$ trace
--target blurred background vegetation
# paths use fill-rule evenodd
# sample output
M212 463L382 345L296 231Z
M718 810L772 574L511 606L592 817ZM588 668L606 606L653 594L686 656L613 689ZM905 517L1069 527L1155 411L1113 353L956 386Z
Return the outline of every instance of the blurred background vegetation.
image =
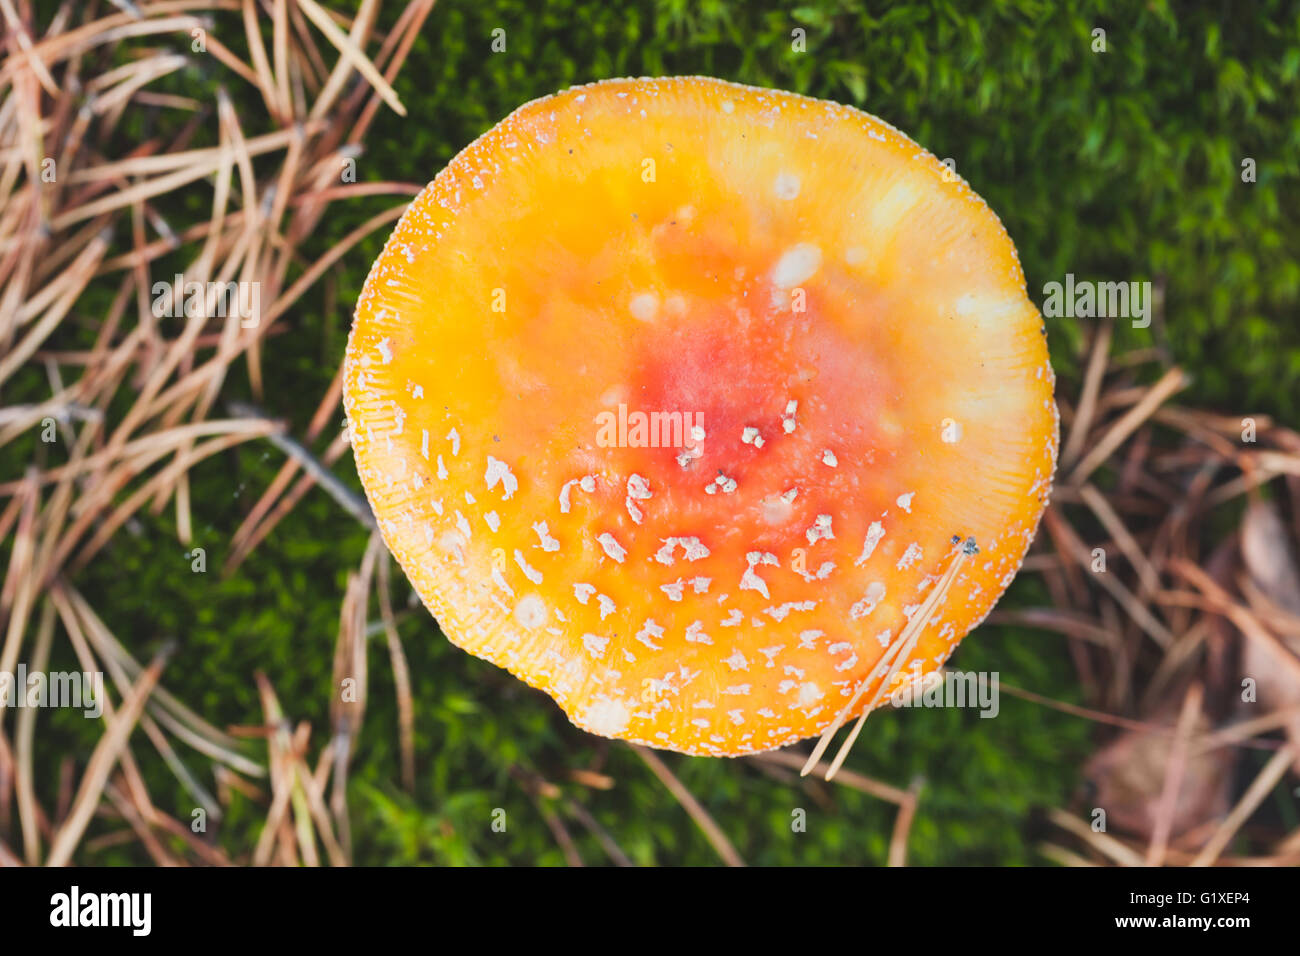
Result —
M999 214L1020 252L1032 298L1066 273L1098 280L1152 280L1163 292L1163 306L1149 330L1117 329L1118 348L1158 347L1196 376L1186 402L1207 408L1267 412L1294 423L1300 410L1300 224L1300 4L1262 0L1246 7L1167 2L815 2L439 0L395 85L410 116L382 111L357 162L359 179L427 182L466 144L523 102L577 83L625 75L704 74L851 103L897 126L957 169ZM566 816L575 797L636 863L712 864L719 858L633 751L575 730L548 698L449 645L419 606L399 618L416 700L416 787L408 794L400 784L396 705L381 638L372 646L369 701L349 791L356 863L552 864L565 858L541 810ZM314 746L328 735L333 650L346 574L359 563L369 534L315 489L230 578L219 573L229 535L283 460L268 444L248 443L192 471L196 540L209 554L209 573L194 575L170 514L141 514L79 575L78 584L110 628L140 653L170 637L180 643L165 675L166 687L218 727L261 722L254 670L266 672L290 716L312 722ZM998 720L954 709L884 711L871 722L847 765L898 787L924 780L907 859L914 864L1034 864L1044 808L1069 804L1095 736L1087 722L1004 694ZM844 787L791 783L747 762L664 757L751 864L884 863L896 808ZM266 410L302 431L341 360L355 299L387 229L355 248L287 317L287 331L266 344ZM960 670L998 670L1004 682L1064 701L1079 700L1078 679L1060 636L990 624L966 639L953 661ZM37 758L42 790L53 789L59 754L92 748L99 730L73 713L55 713ZM1063 395L1078 392L1087 328L1053 318L1047 332ZM319 254L393 200L380 196L339 203L302 252ZM256 842L266 809L236 792L216 839L233 853ZM237 102L256 103L257 92L201 62L158 83L160 90L195 96L221 78ZM155 754L139 754L156 803L185 821L192 802ZM1025 574L1003 600L1011 607L1048 602L1039 579ZM82 854L85 864L149 862L137 845ZM510 770L518 765L558 785L560 795L530 796ZM125 122L104 152L120 156L154 129ZM1 452L5 480L16 476L37 451L19 441ZM206 213L212 191L199 184L168 199ZM590 768L614 780L607 791L570 783L571 769ZM605 859L595 835L569 827L585 860ZM237 17L214 30L232 50L246 52ZM223 394L250 394L241 364ZM410 587L395 573L393 600L406 609ZM348 456L333 471L360 491ZM180 257L153 264L154 278L169 278ZM62 645L50 667L73 669L76 661ZM791 832L794 809L807 810L807 832ZM505 833L490 827L496 807L508 813ZM506 52L490 52L495 29L505 30ZM1255 183L1242 182L1242 160L1255 160ZM795 29L806 31L806 52L791 49ZM1105 53L1092 51L1097 28L1105 30ZM215 123L194 142L215 144Z

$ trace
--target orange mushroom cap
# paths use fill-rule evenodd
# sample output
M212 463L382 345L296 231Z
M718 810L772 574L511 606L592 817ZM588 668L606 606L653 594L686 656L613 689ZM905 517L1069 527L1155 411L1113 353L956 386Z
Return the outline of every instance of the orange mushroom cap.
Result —
M345 402L357 468L387 544L451 641L548 692L583 729L690 754L732 755L769 750L824 731L856 695L855 714L938 667L990 609L1016 573L1048 499L1059 428L1044 332L1010 240L989 206L933 156L886 123L846 106L704 77L601 81L524 105L461 152L411 204L374 265L359 301L345 361ZM975 541L882 694L859 694L864 681L888 677L877 666L970 539Z

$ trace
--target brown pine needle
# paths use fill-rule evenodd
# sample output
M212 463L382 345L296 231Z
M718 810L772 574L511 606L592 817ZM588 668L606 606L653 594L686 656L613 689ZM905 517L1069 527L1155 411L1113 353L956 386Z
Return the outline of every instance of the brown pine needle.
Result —
M839 784L888 802L901 806L907 799L908 792L851 770L842 769L833 779ZM798 771L805 766L807 758L792 750L790 751L776 751L754 755L749 759L763 763L768 763ZM828 764L818 763L812 769L812 773L824 773L828 768Z
M68 818L57 832L46 861L46 866L57 867L69 863L79 841L94 812L112 769L118 760L153 688L157 683L171 648L164 648L142 673L121 705L117 716L99 742L92 754Z
M1098 396L1107 365L1113 329L1113 320L1106 320L1097 327L1080 397L1068 438L1060 455L1061 464L1068 467L1076 461L1088 434L1097 408Z
M849 753L869 714L911 654L916 642L941 603L966 558L978 552L973 538L961 543L959 535L953 542L958 545L948 567L904 628L868 674L860 683L849 701L822 735L801 771L801 775L806 776L821 758L836 733L881 672L886 672L874 696L869 702L826 772L825 780L832 780Z
M897 815L888 853L888 867L902 867L906 865L907 840L917 807L922 784L919 779L912 783Z
M725 834L695 797L678 779L653 750L639 745L629 745L677 800L700 829L723 861L730 867L744 867L745 863Z
M1190 378L1178 366L1168 370L1155 385L1150 388L1142 400L1111 426L1070 473L1064 483L1079 486L1103 463L1112 456L1122 443L1172 395L1190 383Z
M1274 754L1203 848L1191 862L1191 866L1201 867L1213 865L1223 851L1249 817L1268 795L1287 771L1295 755L1293 747L1285 746Z
M1054 809L1049 812L1049 817L1053 823L1079 837L1096 851L1121 866L1144 866L1144 858L1125 842L1103 831L1094 830L1089 824L1062 810Z
M1160 797L1154 811L1155 823L1145 862L1147 866L1156 867L1163 865L1178 801L1179 791L1184 779L1189 753L1190 738L1197 719L1200 715L1203 696L1203 687L1198 681L1190 686L1185 696L1175 732L1172 746L1165 764L1163 785Z
M351 38L337 27L322 8L313 0L297 0L299 7L313 22L336 48L344 58L348 59L384 99L393 110L401 116L406 116L406 109L393 89Z

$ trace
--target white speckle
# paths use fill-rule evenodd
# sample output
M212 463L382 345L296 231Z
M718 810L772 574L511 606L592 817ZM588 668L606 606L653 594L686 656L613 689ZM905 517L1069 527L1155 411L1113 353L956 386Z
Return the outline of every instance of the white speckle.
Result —
M691 536L678 539L681 545L682 545L686 559L693 562L709 556L710 552L708 548L701 543L698 537Z
M838 463L837 458L831 450L828 449L824 451L821 459L824 464L832 468L837 467Z
M485 479L489 490L493 489L500 480L502 486L503 500L509 500L518 488L518 482L508 466L503 462L489 455L487 459L487 465Z
M460 446L460 436L456 429L453 427L448 434L447 437L452 443L452 452L453 456L457 456L459 454Z
M807 708L822 699L822 688L820 688L811 681L804 684L800 684L800 707Z
M612 534L605 532L598 536L597 540L607 556L619 563L623 562L626 556L626 551L617 541Z
M794 200L800 193L801 181L798 175L787 172L782 172L776 178L774 185L774 192L777 198L783 200Z
M485 521L494 533L498 531L500 526L500 521L499 517L495 511L489 511L483 515Z
M680 579L674 582L660 586L660 589L673 601L680 601L683 599L684 587L684 582Z
M713 489L721 490L722 492L728 494L733 493L738 489L738 484L735 479L720 473L719 476L705 489L707 493L714 493Z
M462 541L458 536L456 532L449 530L440 537L438 542L442 550L452 555L459 565L464 566L465 562Z
M729 114L734 114L734 103L728 100L721 103L721 108L724 113Z
M634 296L629 303L629 310L635 319L644 322L651 322L657 317L659 306L659 297L653 293L646 292Z
M709 635L702 630L703 626L702 622L695 621L686 628L685 639L689 642L711 645L713 642Z
M582 583L575 583L573 586L575 596L579 603L585 605L591 596L596 593L596 588L590 584Z
M785 416L782 421L783 430L785 434L790 434L795 430L797 423L795 416L798 408L798 400L790 400L787 404L785 411Z
M551 552L558 551L560 547L558 540L548 534L548 527L546 521L541 521L534 524L532 528L537 534L540 541L539 547L546 552Z
M821 539L834 540L834 535L832 529L832 516L828 514L817 515L814 525L806 531L806 536L810 545Z
M786 251L777 262L772 273L772 281L779 288L790 288L812 277L820 266L822 257L819 248L812 244L802 243Z
M724 662L729 666L732 671L743 670L748 670L749 668L747 660L741 651L737 650L728 658Z
M896 564L897 570L904 570L908 568L922 557L922 550L915 542L909 545L904 554Z
M600 608L600 617L602 621L610 614L616 610L616 606L612 599L603 594L596 594L598 604Z
M644 644L652 650L662 650L661 646L653 643L652 638L661 638L664 633L664 628L656 623L653 619L647 619L642 629L635 635L637 640Z
M543 576L541 572L531 567L527 562L521 550L517 549L514 552L515 560L521 570L530 581L535 584L539 584L543 581Z
M875 521L870 525L865 539L862 553L855 562L855 566L860 566L868 560L885 533L883 527L879 521Z
M422 435L421 452L426 461L429 459L429 433L427 429L422 429Z
M834 572L836 566L834 562L828 561L821 564L815 574L804 571L800 573L804 580L808 581L824 579Z
M739 586L741 590L753 590L759 592L766 599L770 599L770 595L765 581L756 574L752 566L747 568L743 575Z
M778 526L785 524L793 515L792 498L785 495L768 495L762 503L764 521L769 525Z
M670 537L662 540L663 545L656 554L655 558L659 563L671 566L674 562L673 554L675 549L678 545L682 546L685 558L689 561L696 561L709 556L710 552L708 548L702 544L697 537L691 536L689 537Z
M824 636L824 632L817 630L808 630L799 633L799 647L802 649L815 649L815 643L817 638Z
M588 653L597 658L602 658L609 642L609 638L591 634L584 634L582 638L584 646Z
M850 619L856 620L871 614L885 595L886 589L884 584L877 581L870 584L867 589L863 599L853 605L850 610Z
M505 579L499 567L494 566L491 575L492 579L496 585L510 596L514 597L514 592Z
M913 491L899 496L896 500L896 504L906 512L910 514L912 501L915 493Z
M804 602L788 602L779 606L767 608L766 613L778 622L783 620L793 611L810 611L814 610L817 602L809 600Z
M758 592L766 599L770 599L770 594L766 583L753 569L760 564L777 565L775 556L754 551L746 554L748 566L742 577L739 587L742 590L753 590Z
M444 463L442 456L438 454L437 459L437 477L441 480L445 480L448 476L448 471Z
M751 426L746 426L742 432L742 442L746 444L756 444L756 440L761 441L759 430ZM761 444L757 444L756 447L762 447Z
M570 488L575 484L580 484L579 480L571 480L563 484L559 497L559 501L561 513L565 514L569 513L571 509L570 494Z
M377 348L380 353L383 364L387 364L391 362L393 358L393 353L391 347L391 339L386 337L377 343Z
M624 731L630 719L630 710L622 700L603 698L590 705L583 713L579 721L594 732L606 736L616 736Z

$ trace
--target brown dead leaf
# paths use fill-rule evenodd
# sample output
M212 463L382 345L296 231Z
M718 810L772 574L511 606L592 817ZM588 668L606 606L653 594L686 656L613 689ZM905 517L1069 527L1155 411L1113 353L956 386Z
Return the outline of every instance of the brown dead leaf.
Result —
M1154 831L1168 764L1175 744L1175 735L1157 730L1131 730L1122 732L1093 756L1086 766L1085 775L1095 788L1095 795L1090 798L1094 806L1105 810L1108 830L1120 830L1150 841ZM1237 753L1233 748L1217 748L1200 754L1193 752L1187 756L1168 831L1171 840L1209 821L1222 818L1231 806L1231 784ZM1150 719L1155 725L1172 725L1177 718L1176 708L1171 708ZM1192 735L1198 736L1210 730L1210 721L1200 714L1194 721Z
M1240 530L1241 550L1249 584L1273 607L1291 615L1300 615L1300 568L1296 561L1294 544L1278 510L1272 502L1260 499L1252 502L1248 507ZM1288 654L1300 656L1300 638L1282 633L1280 628L1275 630L1279 641L1272 646L1256 641L1243 641L1241 667L1242 676L1255 679L1258 705L1266 713L1300 705L1300 680L1296 679L1294 669L1283 665L1279 655ZM1287 736L1294 749L1300 750L1300 717L1294 717L1285 724ZM1300 759L1294 767L1300 773Z

